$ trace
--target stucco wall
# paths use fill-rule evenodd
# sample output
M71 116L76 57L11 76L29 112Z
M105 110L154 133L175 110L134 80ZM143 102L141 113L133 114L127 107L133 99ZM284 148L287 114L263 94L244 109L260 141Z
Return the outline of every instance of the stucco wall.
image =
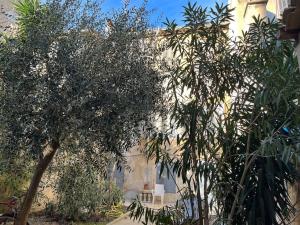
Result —
M273 16L276 16L277 12L277 5L276 0L268 0L267 7L266 5L267 12L270 16L270 12Z
M266 17L268 14L266 9L267 1L254 1L252 0L250 4L247 0L233 0L229 1L230 8L232 8L235 10L232 12L233 16L233 20L230 24L229 29L230 27L231 35L234 37L238 37L242 35L242 31L243 31L247 30L249 26L253 21L253 16L259 17ZM272 3L271 5L270 3L269 8L273 8Z
M129 152L126 157L129 168L125 169L124 176L125 177L124 182L123 190L125 194L128 199L129 200L135 197L138 193L144 189L144 184L149 182L149 188L152 189L155 181L152 178L153 173L155 176L155 168L154 163L150 162L147 163L146 159L137 148L130 150L130 154ZM149 180L147 181L146 182L145 171L147 168L149 171Z
M245 9L244 16L244 25L243 29L246 30L248 29L250 24L253 23L253 19L254 15L256 17L265 18L267 15L266 4L267 2L260 1L256 1L259 3L247 4L247 5Z
M12 25L10 24L14 23L15 14L13 8L13 0L0 0L0 30L2 30L6 27Z
M250 24L253 22L253 16L257 17L260 16L261 18L268 17L270 18L275 17L276 13L276 0L250 0L252 1L244 0L231 0L227 3L229 3L230 7L234 9L233 13L232 11L233 16L233 20L230 24L229 29L230 27L231 34L233 37L237 37L242 35L242 31L244 31L248 29Z
M246 5L246 1L234 0L230 0L232 1L229 1L230 8L232 8L235 10L231 13L233 14L233 19L230 24L229 28L232 33L231 35L234 37L237 37L242 35L242 31L244 27L244 14Z
M123 189L125 196L125 201L131 201L137 197L144 189L144 184L148 183L148 189L150 190L154 189L154 185L156 184L157 171L154 159L148 161L142 152L143 150L143 146L135 146L130 152L126 154L127 163L129 168L125 169L124 176L124 180ZM164 202L166 203L175 202L179 197L179 193L165 193ZM179 179L176 181L181 188L183 186Z

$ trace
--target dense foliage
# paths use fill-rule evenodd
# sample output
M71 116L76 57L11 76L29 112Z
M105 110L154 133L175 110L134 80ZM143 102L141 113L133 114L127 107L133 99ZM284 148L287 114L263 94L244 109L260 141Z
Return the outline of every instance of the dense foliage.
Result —
M11 156L26 152L34 157L38 157L44 146L54 141L60 143L68 139L78 140L73 142L85 151L95 151L95 146L107 151L112 150L117 154L121 153L123 148L127 148L132 140L134 128L138 126L138 122L146 118L146 115L154 109L156 97L159 92L159 79L156 72L150 67L152 62L150 50L142 38L148 25L145 21L145 8L137 9L130 9L125 7L122 11L112 15L113 27L108 28L105 20L97 10L96 6L82 6L76 1L50 1L32 11L20 12L21 16L18 21L22 29L14 39L9 39L1 44L1 81L3 82L2 111L1 118L6 130L4 139L6 142L2 151L7 150ZM19 122L10 125L10 121ZM137 32L129 32L134 28ZM76 10L80 7L86 10Z
M279 42L276 37L279 25L273 21L264 21L258 18L251 26L249 31L244 35L244 42L241 48L245 62L242 69L245 79L243 88L234 100L227 121L227 131L231 126L231 132L227 132L224 136L227 140L223 145L224 153L229 155L224 158L226 166L222 172L223 181L232 184L231 191L236 194L234 200L229 194L225 195L224 214L233 220L231 224L239 224L241 220L251 224L288 224L293 217L293 204L289 196L288 184L292 185L299 176L297 170L300 135L299 99L300 81L299 66L293 52L293 42ZM228 192L222 187L220 193ZM234 134L233 130L239 130L238 135ZM237 182L234 186L233 179Z
M176 208L184 211L189 221L182 220L178 223L192 223L208 225L215 215L215 224L228 224L271 225L288 224L293 215L293 205L288 193L288 184L293 184L298 177L296 168L298 159L300 133L299 126L299 103L300 79L299 66L293 52L293 43L276 40L276 35L280 24L267 19L256 18L240 39L231 38L228 31L232 13L227 6L219 5L209 11L197 5L187 4L184 13L185 26L178 28L174 21L167 21L166 42L174 57L173 65L168 63L170 104L171 118L169 122L169 129L165 132L156 132L149 142L147 152L150 157L155 157L161 168L176 174L188 188L189 193L185 201L181 200ZM130 207L133 218L140 219L140 214L146 214L145 218L157 224L172 224L162 221L160 211L145 209L136 201ZM177 150L174 155L171 148L175 145ZM167 212L165 217L171 219Z
M19 214L18 225L24 224L40 181L45 171L58 151L70 151L85 159L94 166L101 166L98 161L104 153L109 152L118 160L122 159L122 154L138 140L142 126L147 126L149 116L157 109L161 88L160 76L154 68L155 54L150 35L146 36L149 27L146 6L136 7L129 7L128 1L120 11L116 11L105 17L97 3L92 1L62 0L51 0L41 3L37 0L25 0L19 2L16 7L18 15L15 35L2 39L0 47L0 78L2 88L0 122L3 130L1 140L1 155L8 161L12 161L17 158L24 159L24 164L30 164L35 166L31 183Z
M82 220L94 215L104 215L110 212L113 207L123 203L123 193L117 188L113 182L110 182L103 178L103 174L99 174L99 170L97 170L90 165L81 160L76 159L71 163L63 167L63 171L58 181L55 189L58 200L56 214L65 219L70 220Z

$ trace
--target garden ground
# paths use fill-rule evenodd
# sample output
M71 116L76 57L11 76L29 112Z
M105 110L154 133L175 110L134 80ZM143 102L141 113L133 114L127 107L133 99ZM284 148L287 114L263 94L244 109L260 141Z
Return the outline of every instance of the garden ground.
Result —
M48 221L50 220L42 217L32 218L29 221L31 225L72 225L70 224L75 225L140 225L143 223L139 222L133 221L129 218L128 214L125 214L123 215L111 222L79 222L67 224L62 224L58 222L52 221Z

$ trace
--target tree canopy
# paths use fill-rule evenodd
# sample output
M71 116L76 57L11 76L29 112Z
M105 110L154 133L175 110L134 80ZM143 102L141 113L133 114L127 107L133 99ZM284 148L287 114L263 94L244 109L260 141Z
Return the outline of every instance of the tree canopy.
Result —
M104 152L110 152L119 157L137 141L142 127L148 123L149 116L158 109L161 90L161 77L154 66L156 54L152 44L151 36L146 36L149 26L146 5L139 7L130 7L127 2L120 11L116 11L107 16L102 13L99 5L94 1L60 0L50 0L42 3L37 0L23 0L16 4L17 18L17 29L15 34L2 40L0 47L1 103L1 111L0 120L3 132L1 138L2 144L1 153L9 159L18 158L26 159L25 163L35 162L36 168L29 190L36 189L43 173L59 148L62 151L77 151L79 157L87 157L87 163L97 163L97 159ZM28 193L24 201L28 203L35 193ZM23 212L28 206L24 202Z

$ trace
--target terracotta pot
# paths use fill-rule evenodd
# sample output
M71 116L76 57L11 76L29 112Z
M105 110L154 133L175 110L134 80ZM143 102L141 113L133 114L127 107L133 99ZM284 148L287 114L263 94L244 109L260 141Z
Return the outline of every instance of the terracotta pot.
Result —
M144 190L149 190L149 184L144 184Z

